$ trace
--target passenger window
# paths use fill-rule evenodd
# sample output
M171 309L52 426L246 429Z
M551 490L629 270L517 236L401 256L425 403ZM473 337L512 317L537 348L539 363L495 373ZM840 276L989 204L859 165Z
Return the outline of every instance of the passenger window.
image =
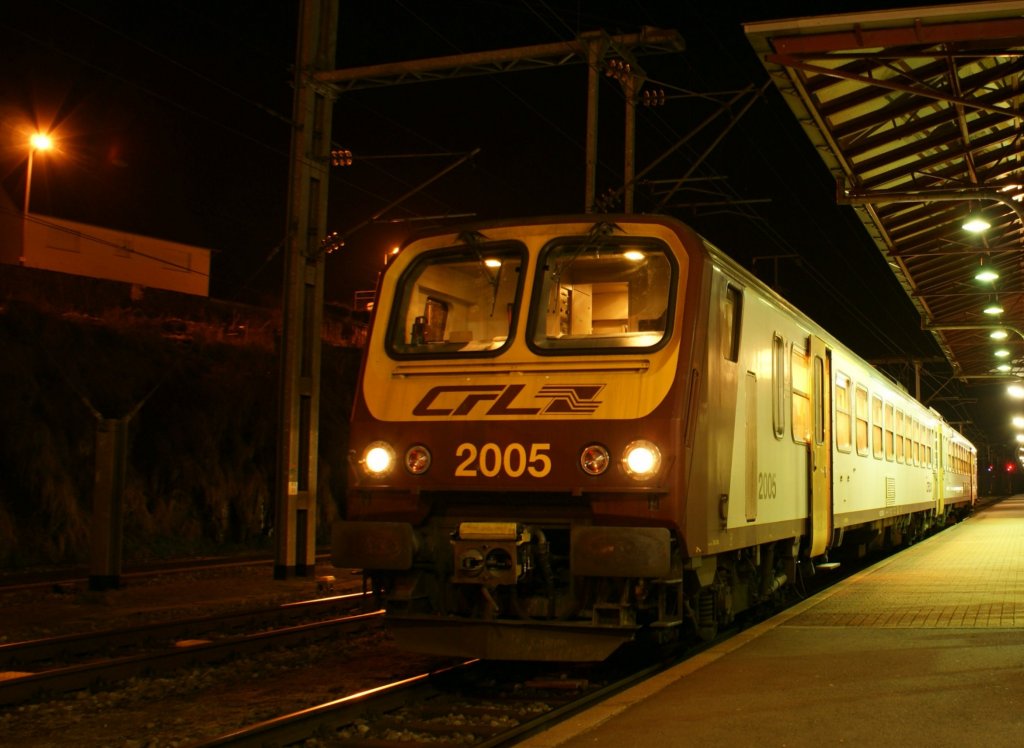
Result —
M919 457L918 453L919 441L919 425L916 419L911 421L910 426L910 444L908 458L908 462L912 462L917 466L919 463Z
M904 412L898 409L895 413L895 457L897 462L904 463L904 445L905 441L904 434Z
M856 446L858 455L864 456L868 455L869 433L868 392L863 386L857 385L855 391Z
M871 399L872 405L872 454L875 459L881 459L883 456L883 404L881 398L873 395Z
M894 409L892 404L885 403L884 408L885 447L885 458L889 461L893 461L895 455L894 442Z
M836 372L835 397L836 447L839 451L849 452L851 448L851 411L849 397L850 380L844 373Z
M813 364L814 368L814 432L815 444L822 445L825 439L825 426L824 399L827 394L827 384L824 369L824 360L820 357L815 355Z
M791 352L792 400L792 435L795 442L807 444L810 440L811 417L810 408L810 368L807 354L799 349L794 345Z

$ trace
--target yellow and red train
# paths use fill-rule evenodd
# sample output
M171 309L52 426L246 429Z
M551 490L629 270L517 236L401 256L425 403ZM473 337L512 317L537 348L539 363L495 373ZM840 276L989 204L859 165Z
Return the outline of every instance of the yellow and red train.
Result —
M624 643L644 636L665 643L693 634L707 636L741 611L778 596L829 555L906 542L969 511L977 497L976 450L961 434L684 224L669 218L631 215L585 215L440 229L407 243L382 275L351 423L350 479L344 519L333 528L333 561L338 567L362 569L383 603L398 644L416 651L492 659L600 661Z

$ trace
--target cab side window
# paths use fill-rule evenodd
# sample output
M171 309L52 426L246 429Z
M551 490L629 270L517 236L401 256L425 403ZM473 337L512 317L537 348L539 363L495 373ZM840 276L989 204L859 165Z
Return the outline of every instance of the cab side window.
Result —
M724 358L737 363L738 359L740 340L740 328L742 317L742 295L740 289L730 284L726 288L723 321L723 328L722 341Z

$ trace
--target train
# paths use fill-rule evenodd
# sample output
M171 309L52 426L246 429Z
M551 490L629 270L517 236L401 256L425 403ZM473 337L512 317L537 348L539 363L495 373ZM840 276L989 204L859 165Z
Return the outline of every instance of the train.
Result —
M361 570L399 647L421 653L496 660L603 661L631 641L663 646L709 639L740 616L799 591L809 575L875 549L905 545L968 514L977 499L977 450L963 435L686 224L666 216L585 214L440 228L411 237L381 274L350 422L347 492L341 519L331 527L332 562L339 568Z

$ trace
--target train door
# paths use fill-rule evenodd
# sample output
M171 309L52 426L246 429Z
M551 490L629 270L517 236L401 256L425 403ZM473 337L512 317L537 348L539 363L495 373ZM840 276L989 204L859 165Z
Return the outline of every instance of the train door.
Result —
M943 431L942 425L938 424L935 430L935 455L933 459L933 466L935 477L935 510L937 516L941 516L944 511L945 479L945 465L946 435Z
M812 435L810 447L810 505L809 509L811 534L810 557L822 555L828 549L831 539L833 506L832 495L831 402L831 351L823 340L812 335L810 341L812 388Z

